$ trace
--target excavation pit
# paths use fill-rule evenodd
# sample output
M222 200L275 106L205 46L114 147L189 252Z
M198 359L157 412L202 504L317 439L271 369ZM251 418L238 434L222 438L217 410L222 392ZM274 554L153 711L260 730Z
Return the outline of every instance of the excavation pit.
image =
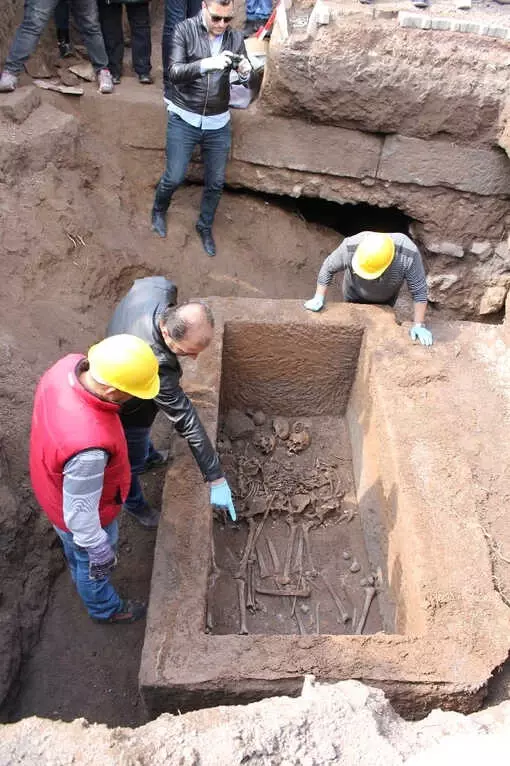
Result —
M371 306L333 305L319 315L308 314L297 301L211 299L218 326L213 346L186 369L184 383L212 439L216 439L239 503L240 517L237 530L226 520L212 521L207 487L197 481L197 467L183 442L167 475L155 555L150 603L140 677L141 691L152 714L250 702L270 695L297 695L308 672L327 682L352 678L383 688L400 713L415 718L438 706L468 712L479 707L492 672L506 659L509 622L506 608L493 587L489 555L482 531L463 496L466 480L459 489L459 476L467 476L460 446L455 456L455 471L445 472L445 451L438 448L449 405L448 380L435 356L410 343L407 330L397 325L391 311ZM311 532L315 568L323 573L331 589L345 599L350 619L340 625L335 601L320 576L310 578L310 597L296 597L295 613L300 615L303 630L291 614L294 597L254 593L260 607L245 617L248 634L241 634L238 582L249 523L241 517L256 503L278 502L276 482L290 462L294 477L306 484L314 472L328 474L329 495L341 495L339 507L328 511ZM265 431L275 415L308 424L312 435L311 446L294 456L283 439L276 439L273 452L266 456L253 443L254 433L225 438L225 424L233 410L265 413L267 422L257 429ZM287 509L265 509L261 548L266 569L274 565L267 540L272 535L281 577L288 549ZM273 589L308 587L299 578L299 535L288 565L289 582L267 577ZM239 491L239 465L255 459L264 465L248 472L257 486ZM377 590L362 635L354 633L367 589ZM424 406L433 386L435 410L424 419ZM253 561L257 584L264 590L259 561ZM347 567L355 556L361 569L353 574ZM316 510L303 508L299 525ZM270 472L271 461L284 469ZM309 490L320 494L322 485Z

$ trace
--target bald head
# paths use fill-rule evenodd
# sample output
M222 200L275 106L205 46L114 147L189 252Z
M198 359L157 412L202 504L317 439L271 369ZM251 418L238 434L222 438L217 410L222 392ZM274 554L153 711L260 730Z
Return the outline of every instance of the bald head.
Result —
M177 355L195 357L209 345L212 339L214 331L214 318L211 310L205 302L191 302L177 307L169 307L163 312L160 322L160 326L167 345Z

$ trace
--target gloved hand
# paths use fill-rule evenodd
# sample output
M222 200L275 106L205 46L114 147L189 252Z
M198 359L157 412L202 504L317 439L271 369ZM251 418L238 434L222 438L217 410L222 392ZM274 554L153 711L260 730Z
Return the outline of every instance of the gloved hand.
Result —
M201 62L201 71L205 73L212 71L222 71L231 65L232 61L228 51L224 51L217 55L202 59Z
M250 61L243 55L243 56L237 68L237 71L240 76L244 78L248 76L251 72L252 68Z
M325 301L324 297L319 295L315 295L312 299L309 300L304 303L304 308L311 311L318 312L323 308Z
M237 520L236 513L233 503L231 491L227 482L224 478L220 484L212 484L210 488L210 505L222 508L227 508L230 516L233 521Z
M419 340L422 345L429 346L433 345L433 337L431 332L426 328L419 324L414 324L410 329L410 336L413 341Z
M114 550L106 539L104 542L96 546L87 548L89 560L89 575L90 579L95 580L106 578L117 564L117 558Z

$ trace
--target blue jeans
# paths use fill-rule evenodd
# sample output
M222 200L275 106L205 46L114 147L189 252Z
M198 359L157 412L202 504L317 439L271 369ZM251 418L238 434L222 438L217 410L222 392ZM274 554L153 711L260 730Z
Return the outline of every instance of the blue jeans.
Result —
M66 532L54 527L63 544L64 551L73 581L82 600L91 618L106 620L122 609L122 601L107 577L93 581L89 576L89 558L86 550L76 545L71 532ZM116 520L104 528L111 546L116 549L118 541L118 525Z
M165 93L168 97L167 88L169 84L168 74L171 50L173 32L176 25L187 18L191 18L200 12L202 5L201 0L165 0L164 23L162 38L162 53L163 75Z
M246 21L252 21L257 20L264 21L268 19L272 12L272 0L246 0L245 10L246 14Z
M17 30L5 63L5 70L16 75L22 71L24 64L37 47L40 37L56 8L60 0L25 0L23 21ZM108 67L108 60L98 19L97 0L71 0L71 4L73 15L93 66L96 71Z
M166 213L174 192L185 179L186 172L193 150L197 144L201 144L204 167L204 188L197 227L202 230L211 230L223 188L226 168L231 146L231 125L230 120L224 127L214 130L206 130L192 126L175 114L169 114L168 120L166 150L166 168L156 190L155 209Z
M153 456L158 454L153 445L150 439L150 427L136 426L125 426L124 428L128 449L128 453L131 469L131 483L129 493L124 505L132 512L143 509L145 505L145 500L139 478L145 467L146 461Z

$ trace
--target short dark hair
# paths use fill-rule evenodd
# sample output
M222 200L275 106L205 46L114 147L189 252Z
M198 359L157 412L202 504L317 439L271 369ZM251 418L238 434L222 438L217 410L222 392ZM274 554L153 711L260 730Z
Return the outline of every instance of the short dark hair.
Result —
M177 306L170 306L165 309L161 316L161 320L164 327L171 339L177 342L183 340L193 325L189 320L182 316L182 309L186 306L193 305L197 305L201 307L203 318L207 325L214 330L215 323L212 311L208 304L203 301L195 301Z
M207 7L213 2L221 6L227 6L232 5L234 4L234 0L205 0Z

